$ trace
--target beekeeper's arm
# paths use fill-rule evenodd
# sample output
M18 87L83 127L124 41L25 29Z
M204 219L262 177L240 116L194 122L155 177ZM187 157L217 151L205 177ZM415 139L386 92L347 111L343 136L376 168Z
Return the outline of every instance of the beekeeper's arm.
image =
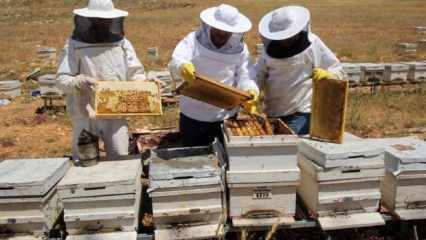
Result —
M125 55L125 59L127 66L127 71L126 75L127 79L132 81L137 80L146 80L146 76L145 74L144 67L138 58L135 50L131 43L126 39L125 38L123 46Z
M182 79L190 83L195 80L195 68L192 62L195 46L195 33L193 32L188 35L182 40L178 43L172 55L172 59L169 65L169 69L173 77L178 79Z
M62 54L59 63L57 75L57 85L65 94L69 94L76 89L79 89L83 87L88 86L95 84L96 80L88 76L79 74L79 62L75 54L75 46L68 40L62 51Z
M313 72L313 79L331 78L340 79L338 80L345 79L346 75L340 62L332 51L325 45L321 39L317 38L316 41L316 65Z
M237 68L236 74L237 86L240 89L246 91L251 95L251 99L245 102L243 106L244 106L245 111L252 114L257 112L257 103L259 95L259 89L255 81L256 75L255 77L255 72L254 67L251 61L248 49L245 44L241 59L240 64Z

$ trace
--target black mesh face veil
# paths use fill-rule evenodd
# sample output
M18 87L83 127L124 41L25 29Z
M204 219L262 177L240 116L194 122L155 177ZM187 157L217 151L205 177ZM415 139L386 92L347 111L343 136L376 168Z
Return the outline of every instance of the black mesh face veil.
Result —
M309 47L311 43L309 40L307 31L301 31L301 32L290 38L283 40L270 40L262 38L266 51L269 56L273 58L282 59L292 57L300 53Z
M111 43L119 41L124 38L124 17L120 18L109 19L97 18L89 18L75 15L74 20L75 24L75 28L72 37L74 40L86 43L94 44L99 43Z

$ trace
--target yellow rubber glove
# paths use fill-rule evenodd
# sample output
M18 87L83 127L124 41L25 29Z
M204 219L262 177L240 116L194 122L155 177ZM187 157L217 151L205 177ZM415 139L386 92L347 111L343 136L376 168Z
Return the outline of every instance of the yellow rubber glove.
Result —
M184 63L186 64L182 64L180 68L182 78L187 82L192 85L196 78L195 77L195 66L191 63Z
M321 68L314 68L312 78L314 81L318 80L327 79L335 78L335 75L328 71Z
M257 112L257 104L259 96L256 90L248 90L247 92L250 94L251 98L245 102L243 104L244 109L247 113L252 114L258 113Z

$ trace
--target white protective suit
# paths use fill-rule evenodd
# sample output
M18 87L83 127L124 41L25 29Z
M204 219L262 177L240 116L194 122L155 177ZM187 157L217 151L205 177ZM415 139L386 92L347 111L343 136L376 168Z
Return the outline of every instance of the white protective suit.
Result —
M299 112L307 113L311 112L312 86L312 80L311 78L313 69L318 67L326 70L332 73L339 79L343 79L345 74L339 61L330 49L323 43L319 37L312 33L309 33L310 46L302 52L292 57L282 59L270 58L264 50L258 60L255 67L257 76L257 82L260 89L264 91L264 110L269 117L280 117L290 115Z
M73 158L76 159L77 155L77 141L79 135L84 128L101 137L105 144L107 155L109 159L122 155L128 155L128 129L126 120L118 119L90 119L86 107L90 98L91 90L86 85L79 86L78 75L82 74L100 80L112 80L116 81L137 80L146 80L143 66L137 57L134 49L130 42L125 38L119 42L111 43L90 44L77 41L70 38L65 45L58 69L57 78L57 84L66 93L66 100L67 110L73 125Z
M257 86L254 80L255 76L247 47L245 43L242 53L230 54L221 53L210 50L200 44L196 37L196 32L193 32L188 35L178 44L173 53L171 62L169 66L173 76L180 78L180 66L185 63L194 63L197 72L207 77L218 80L228 85L233 86L245 91L251 89L258 90ZM180 111L186 116L199 121L208 122L219 122L232 116L239 110L237 108L230 111L216 107L188 97L182 96L180 100Z

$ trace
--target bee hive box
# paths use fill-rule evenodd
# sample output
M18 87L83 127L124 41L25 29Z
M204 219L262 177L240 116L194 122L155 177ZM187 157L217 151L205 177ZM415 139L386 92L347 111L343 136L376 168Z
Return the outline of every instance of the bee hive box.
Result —
M52 229L60 214L63 208L61 202L59 201L56 189L56 185L68 169L70 165L68 159L62 158L54 158L50 159L38 159L6 160L0 163L0 232L23 233L30 233L37 236L45 233Z
M299 146L298 162L301 173L301 180L297 190L303 202L314 215L318 216L318 220L323 230L331 230L355 227L355 226L364 227L369 226L384 225L384 221L377 212L381 196L380 191L380 181L385 172L384 167L384 160L383 156L384 148L369 144L368 140L359 140L347 141L342 144L337 144L313 141L311 140L302 140Z
M89 167L72 167L58 185L58 193L64 205L64 220L67 228L67 232L73 235L83 234L87 232L108 232L119 231L130 232L135 231L138 225L140 203L141 201L141 180L142 168L141 161L139 156L128 156L124 160L104 161L99 162L97 165Z
M400 83L407 82L408 72L409 68L408 65L403 64L399 63L391 63L393 64L388 63L390 64L385 64L385 69L384 82L387 83Z
M156 82L150 81L98 81L95 86L94 106L97 117L120 116L143 115L162 115L161 95L160 86Z
M298 137L292 134L292 130L279 119L261 119L253 118L234 120L228 120L224 122L225 144L229 160L229 171L227 171L227 183L230 195L230 216L235 226L266 225L271 225L286 218L289 221L294 221L293 217L295 213L296 199L296 189L299 179L299 170L297 166L297 145L299 141Z
M387 148L385 155L386 169L387 169L385 177L381 183L381 190L383 197L383 204L401 219L406 220L424 219L426 215L426 143L419 139L405 139L405 141L400 141L396 140L394 144Z

